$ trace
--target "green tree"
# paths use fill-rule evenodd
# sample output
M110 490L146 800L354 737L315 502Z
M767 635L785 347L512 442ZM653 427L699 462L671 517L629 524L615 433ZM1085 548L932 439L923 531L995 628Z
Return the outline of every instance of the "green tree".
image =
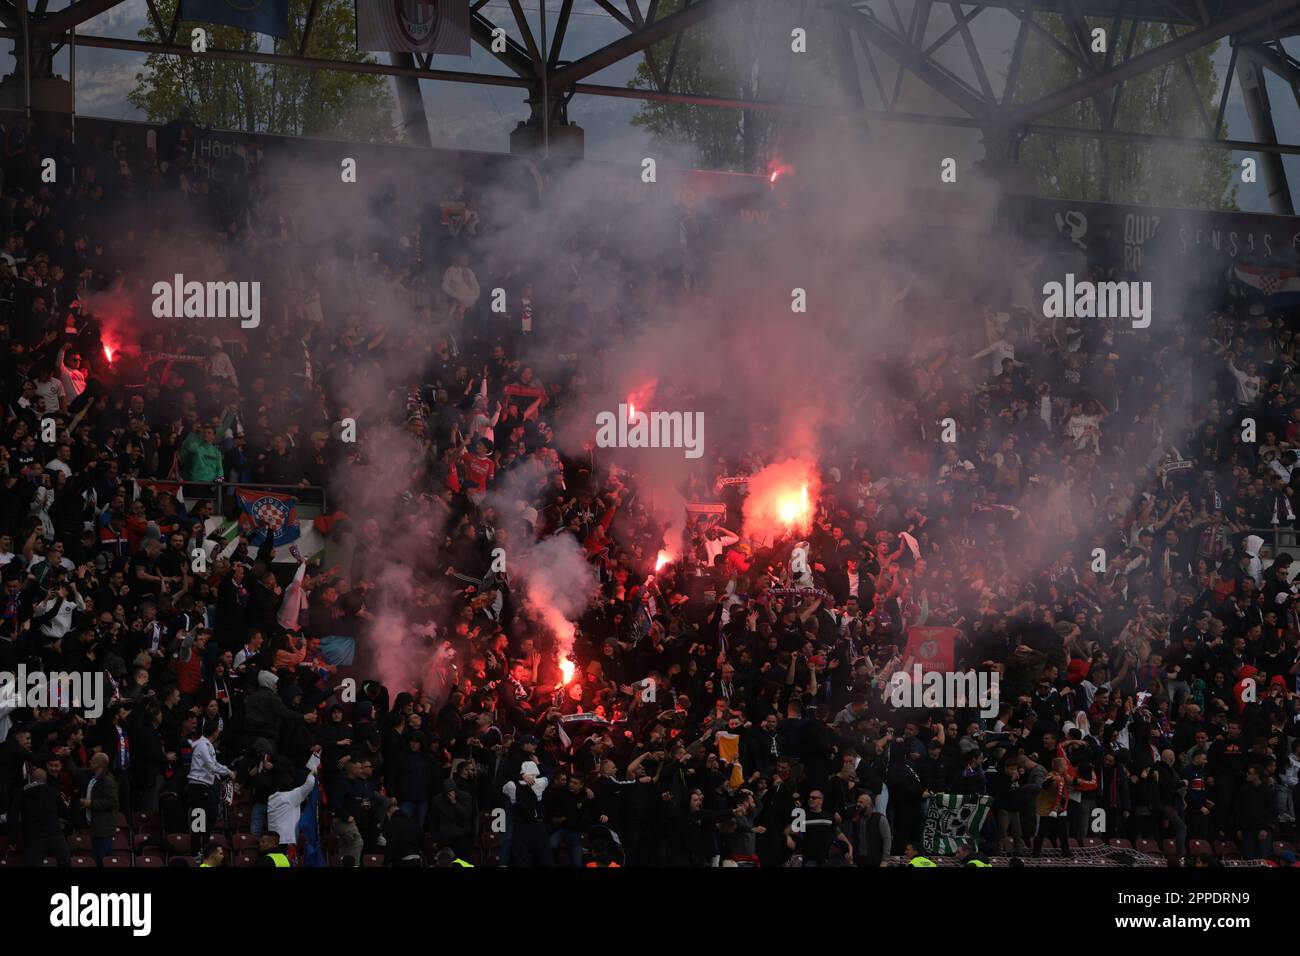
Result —
M187 109L196 123L221 129L367 141L397 140L392 113L392 100L387 77L218 59L214 57L150 54L127 99L155 122L169 121ZM319 0L306 52L307 56L358 62L375 62L369 55L356 53L352 0ZM207 32L207 48L254 52L271 39L236 28L182 20L175 35L178 43L189 45L192 28L200 26ZM273 41L276 53L297 53L310 0L289 0L289 38ZM157 0L161 21L169 26L179 0ZM165 42L151 20L138 36L153 42Z
M700 166L715 169L757 171L764 167L775 118L766 112L653 101L646 101L631 121L633 125L648 130L658 142L693 148ZM766 80L755 65L765 19L760 15L733 18L721 13L681 33L670 86L674 92L691 92L726 97L757 99ZM650 57L640 63L628 87L657 88L656 75L664 77L676 42L671 37L651 46ZM657 21L681 10L685 0L661 0Z
M1233 157L1228 150L1177 146L1169 143L1146 144L1116 140L1035 134L1024 141L1019 154L1022 165L1037 172L1040 195L1065 198L1217 209L1236 209ZM1116 108L1114 89L1067 107L1043 119L1043 124L1087 128L1107 127L1126 132L1201 137L1210 136L1196 101L1198 96L1213 124L1221 82L1213 58L1217 44L1200 48L1186 57L1186 67L1178 59L1123 83ZM1081 67L1040 37L1033 36L1026 46L1013 102L1025 103L1084 78ZM1170 41L1165 24L1138 23L1129 52L1130 21L1124 21L1112 36L1110 19L1087 24L1106 29L1108 42L1115 45L1112 62L1118 63ZM1037 21L1066 46L1072 45L1061 17L1043 16Z

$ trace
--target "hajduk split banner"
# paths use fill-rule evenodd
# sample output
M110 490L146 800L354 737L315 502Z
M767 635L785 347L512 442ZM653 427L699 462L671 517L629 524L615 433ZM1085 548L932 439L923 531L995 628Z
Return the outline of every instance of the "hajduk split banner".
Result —
M470 0L355 0L357 47L358 51L419 53L470 56Z
M954 794L938 794L930 797L926 808L922 836L923 852L930 854L949 855L954 853L959 846L974 844L992 805L992 798L985 796L970 796Z

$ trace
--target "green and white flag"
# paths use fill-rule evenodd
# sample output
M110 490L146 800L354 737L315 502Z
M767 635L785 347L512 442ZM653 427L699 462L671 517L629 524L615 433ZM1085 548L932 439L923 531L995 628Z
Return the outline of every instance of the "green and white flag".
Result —
M992 799L987 796L967 796L952 794L938 794L929 798L923 825L923 852L928 854L951 855L960 846L974 843L992 806Z

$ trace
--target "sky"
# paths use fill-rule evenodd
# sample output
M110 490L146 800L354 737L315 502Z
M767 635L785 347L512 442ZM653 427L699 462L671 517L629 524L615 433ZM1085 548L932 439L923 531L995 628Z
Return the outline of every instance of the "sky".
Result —
M507 151L509 133L527 114L524 91L518 89L428 81L420 82L433 145L498 152ZM76 108L79 115L138 120L146 118L126 100L144 63L143 56L127 52L79 47L76 65ZM570 102L569 119L585 130L586 154L589 158L635 163L654 152L647 133L629 124L639 107L638 100L580 95ZM970 24L996 92L1001 93L1017 21L1006 11L989 9ZM564 48L566 59L575 59L625 35L625 29L591 0L576 0ZM147 19L147 0L126 0L80 27L78 33L135 38ZM1300 106L1285 82L1269 74L1269 90L1279 137L1283 142L1300 143ZM502 73L503 68L475 44L471 58L436 56L434 68ZM1225 110L1226 137L1250 139L1253 133L1235 82ZM934 54L953 72L974 86L976 79L958 36L953 38ZM587 82L623 87L632 76L640 59L627 59L588 78ZM944 131L953 153L961 159L978 160L982 150L975 135L958 131ZM1258 212L1270 211L1262 182L1240 185L1237 201L1242 210ZM948 6L935 3L925 42L933 42L954 22ZM491 0L484 12L513 36L518 36L506 0ZM1300 157L1288 156L1285 161L1293 191L1300 205ZM927 102L926 91L910 80L904 85L904 101ZM539 0L521 0L535 34L539 33ZM1215 56L1220 78L1225 74L1230 50L1222 43ZM886 2L871 0L883 22L891 23L892 15ZM66 51L56 59L55 72L67 78L70 72ZM561 0L546 0L551 29ZM895 5L906 22L910 8L908 0L898 0ZM869 80L863 81L869 99L875 95ZM888 131L896 126L878 124L877 128ZM1246 154L1235 154L1238 167ZM1300 43L1289 52L1300 54Z

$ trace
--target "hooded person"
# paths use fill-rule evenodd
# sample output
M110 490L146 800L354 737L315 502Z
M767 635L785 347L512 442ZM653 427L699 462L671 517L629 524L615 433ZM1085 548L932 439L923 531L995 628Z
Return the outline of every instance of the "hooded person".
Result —
M476 802L472 793L458 785L457 777L449 777L442 782L439 795L435 797L430 806L433 833L437 842L450 847L460 859L469 856L474 839L477 816Z
M1246 537L1243 550L1250 557L1245 571L1253 580L1258 588L1263 585L1263 563L1260 557L1260 550L1265 541L1261 536L1251 534Z
M262 737L273 743L279 743L281 725L288 720L303 720L303 714L288 707L277 693L279 679L273 672L261 670L248 682L253 685L244 698L244 734L249 737Z

